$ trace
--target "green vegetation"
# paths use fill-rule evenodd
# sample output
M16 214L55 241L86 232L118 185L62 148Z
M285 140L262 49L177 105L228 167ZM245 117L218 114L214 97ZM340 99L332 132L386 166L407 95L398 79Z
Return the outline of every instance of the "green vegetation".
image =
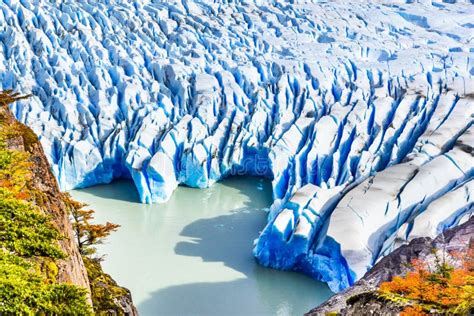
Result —
M14 254L9 254L4 250L0 250L0 314L21 314L34 315L38 314L57 315L86 315L90 314L90 307L87 303L86 297L87 293L85 289L73 285L53 283L44 276L38 269L38 264L26 260Z
M103 271L99 260L83 257L87 272L89 276L93 303L95 311L99 314L105 313L109 313L112 311L119 315L123 314L122 310L118 308L117 304L115 302L130 295L128 290L120 286L107 274Z
M30 164L28 160L28 154L25 152L7 149L7 141L17 136L18 136L16 129L16 124L12 124L7 126L0 121L0 187L7 189L18 198L23 199L27 198L27 182L31 179Z
M0 247L8 250L22 256L42 256L57 259L61 259L66 256L60 249L56 241L61 238L59 233L50 223L48 217L41 213L38 208L28 202L20 200L5 188L0 188Z
M90 315L92 311L87 299L87 290L71 284L62 284L55 282L58 271L56 260L65 258L66 254L61 251L58 243L63 237L51 223L49 218L38 205L33 203L32 198L38 194L29 188L32 177L28 151L9 149L17 147L9 145L21 139L21 144L27 150L37 140L29 129L16 122L5 125L5 108L8 103L19 99L18 95L7 93L0 93L0 314L19 314L34 315L39 314L54 315Z

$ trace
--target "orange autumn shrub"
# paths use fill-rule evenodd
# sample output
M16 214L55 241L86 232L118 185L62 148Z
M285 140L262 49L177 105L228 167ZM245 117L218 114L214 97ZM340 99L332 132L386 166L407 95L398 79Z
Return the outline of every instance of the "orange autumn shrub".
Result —
M400 314L400 316L424 316L428 314L426 313L425 313L422 307L418 305L414 305L416 306L409 306L404 309Z
M396 302L402 303L408 306L403 310L402 315L424 315L428 312L433 311L440 313L468 314L474 307L474 270L472 264L472 257L473 253L471 244L467 252L462 259L463 265L456 269L444 260L440 260L435 253L435 268L431 270L427 263L419 260L413 260L411 264L412 270L404 276L396 276L391 281L385 282L380 285L379 291L382 296Z

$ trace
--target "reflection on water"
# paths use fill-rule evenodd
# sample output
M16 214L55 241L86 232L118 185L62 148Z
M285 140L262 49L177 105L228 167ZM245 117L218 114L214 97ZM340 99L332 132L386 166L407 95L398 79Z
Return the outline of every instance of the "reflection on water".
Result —
M120 284L129 288L141 315L220 315L224 314L243 315L297 315L302 314L329 297L331 293L326 286L300 274L263 268L256 263L252 255L253 241L266 223L266 214L263 210L271 204L271 187L267 180L247 177L229 178L211 188L200 190L179 186L168 203L150 206L138 203L138 198L132 183L124 180L108 185L73 191L73 197L90 205L96 212L96 221L101 222L110 221L122 225L118 231L110 236L106 244L99 246L99 254L106 254L104 267Z

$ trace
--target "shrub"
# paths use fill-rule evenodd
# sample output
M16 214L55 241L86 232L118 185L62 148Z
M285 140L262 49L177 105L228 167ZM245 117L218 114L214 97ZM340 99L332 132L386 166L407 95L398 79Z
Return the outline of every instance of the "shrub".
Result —
M409 305L403 311L403 315L424 315L429 312L434 312L444 314L468 314L474 306L474 271L470 265L472 258L472 251L469 250L467 254L462 258L463 263L461 267L456 268L452 265L447 263L443 254L443 260L439 259L435 251L435 261L434 268L430 269L429 265L425 261L413 260L411 265L413 269L404 276L396 276L391 281L382 283L379 290L380 294L384 297L397 302L402 302Z
M130 295L128 290L119 286L112 278L112 277L103 271L99 260L85 257L83 259L90 280L90 284L93 304L95 312L99 314L107 313L111 314L110 311L114 311L118 314L121 314L121 309L117 306L116 302Z
M58 246L57 241L61 237L59 233L50 223L48 217L42 214L39 209L28 202L19 200L4 188L0 188L0 247L8 250L22 256L43 256L53 258L64 258L65 256Z
M39 271L36 265L17 256L10 254L3 250L0 250L0 314L19 314L34 315L38 314L55 315L90 315L91 311L86 299L87 294L86 290L70 284L65 284L49 283Z
M28 153L7 149L4 139L3 128L0 132L0 187L8 189L8 190L19 198L24 199L28 198L27 189L27 184L31 177L30 169L31 165L28 161Z
M72 224L81 255L88 256L95 254L96 250L95 245L102 243L105 238L109 236L112 232L117 230L120 225L115 224L108 222L104 224L92 224L94 211L84 209L85 205L74 200L69 195L65 195L65 200L73 219Z

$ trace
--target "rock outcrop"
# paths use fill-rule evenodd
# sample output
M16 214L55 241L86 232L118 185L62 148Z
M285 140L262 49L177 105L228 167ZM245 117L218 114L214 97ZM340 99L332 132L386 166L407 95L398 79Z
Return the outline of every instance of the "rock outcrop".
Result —
M33 131L28 127L23 125L21 129L21 135L7 140L8 148L12 150L28 152L31 166L32 177L30 181L30 190L36 190L42 193L41 196L40 207L42 211L50 217L54 227L65 237L59 241L62 251L68 255L65 259L58 260L58 282L67 283L71 283L86 289L90 292L89 282L84 264L74 237L67 207L63 199L63 195L59 190L56 179L53 175L41 145ZM2 124L13 126L19 124L7 108L0 105L0 115L2 118Z
M0 104L0 126L15 127L15 136L6 139L7 149L28 153L31 175L28 181L28 191L36 193L30 200L35 205L49 218L53 226L62 236L58 242L66 258L54 260L57 268L55 279L58 283L72 284L87 290L89 303L92 304L94 294L91 285L88 274L83 258L80 253L73 231L66 198L59 189L56 179L52 173L47 159L41 145L33 131L28 127L16 121L8 108L5 104ZM112 297L117 301L113 308L106 310L110 315L117 314L134 315L138 314L133 304L131 296L128 290L120 288L111 278L102 271L99 263L97 263L95 277L104 275L113 282L113 286L122 290L120 297ZM93 306L95 312L103 312L100 306ZM110 288L104 287L103 292L107 292Z
M433 261L433 249L439 249L447 252L462 253L468 253L468 249L474 249L474 217L471 217L468 221L455 228L446 231L435 238L424 237L416 238L409 243L400 247L379 261L376 265L351 287L335 295L321 305L307 313L306 315L324 315L332 312L344 315L394 315L401 311L404 307L383 299L379 296L374 294L380 284L383 282L391 280L394 276L404 276L410 269L410 264L413 259L420 259L426 262Z

